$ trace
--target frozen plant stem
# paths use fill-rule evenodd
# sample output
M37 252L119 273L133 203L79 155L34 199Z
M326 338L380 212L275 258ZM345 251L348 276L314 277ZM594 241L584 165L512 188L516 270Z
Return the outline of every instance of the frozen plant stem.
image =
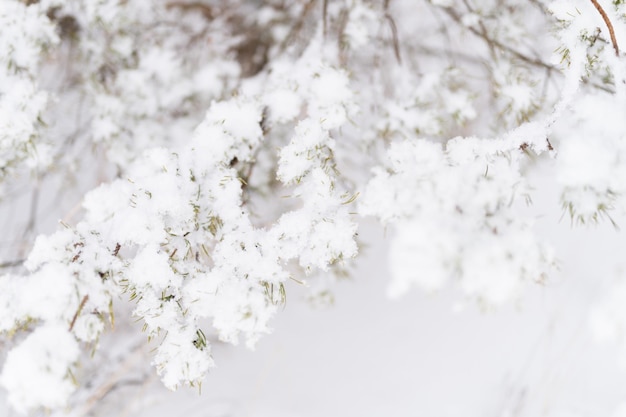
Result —
M616 56L619 56L619 49L615 35L614 29L612 24L608 16L597 0L590 0L598 11L599 12L608 28L612 44L615 50Z

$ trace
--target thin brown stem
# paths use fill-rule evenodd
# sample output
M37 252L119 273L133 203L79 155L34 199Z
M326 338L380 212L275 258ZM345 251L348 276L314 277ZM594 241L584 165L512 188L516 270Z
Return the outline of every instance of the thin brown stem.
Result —
M78 308L73 317L69 327L69 331L71 332L80 313L88 300L89 296L85 295L82 300Z
M392 34L392 39L395 57L399 64L402 64L402 61L400 52L398 32L397 27L393 18L389 13L385 13L385 17L389 24Z
M614 30L613 26L608 16L597 0L590 0L602 17L609 31L610 36L612 44L615 50L616 56L619 56L619 49Z
M398 32L396 24L394 19L389 11L390 0L385 0L383 5L384 15L385 19L388 21L392 34L392 39L394 51L397 60L399 64L402 64L402 61L400 53L399 40Z
M327 22L328 14L328 0L323 0L322 12L323 26L323 37L326 38L328 30L327 26L328 20Z

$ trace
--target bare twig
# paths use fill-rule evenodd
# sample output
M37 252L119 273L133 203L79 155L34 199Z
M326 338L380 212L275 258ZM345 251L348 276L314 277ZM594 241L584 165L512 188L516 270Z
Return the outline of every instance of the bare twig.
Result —
M614 30L613 26L608 16L597 0L590 0L602 17L609 31L610 36L612 44L615 50L616 56L619 56L619 49Z
M309 0L304 6L300 14L300 15L291 28L289 32L283 41L280 47L281 52L284 52L287 48L296 38L304 26L307 17L313 8L317 0Z
M385 19L388 21L392 33L394 52L397 60L399 64L402 64L399 45L399 40L397 26L393 17L389 12L390 0L384 0L384 4L383 6Z
M485 41L489 49L490 54L492 59L496 61L497 59L494 42L492 40L489 36L489 33L482 19L478 19L478 24L480 28L480 35ZM470 13L475 13L473 9L467 0L463 0L463 2Z
M337 38L338 46L338 56L340 64L344 68L347 64L348 59L344 42L344 36L348 21L349 13L346 9L342 9L339 15L337 27L338 27L338 34Z
M494 46L501 50L509 53L515 57L529 64L540 67L553 70L558 68L539 59L531 57L491 37L486 33L484 33L470 26L468 29L477 36L482 38L492 47ZM462 18L452 7L441 7L456 23L462 23Z
M323 37L326 38L327 34L327 18L328 4L328 0L323 0L322 10L323 26Z
M385 17L389 24L392 33L393 41L394 52L397 60L399 64L403 64L402 63L399 46L399 41L397 27L393 18L389 13L385 13Z
M538 8L544 15L549 16L553 14L549 11L548 7L541 2L537 0L529 0L531 4L532 4Z
M125 375L127 375L133 365L143 354L143 343L139 343L133 347L124 361L110 377L88 398L82 408L77 414L82 417L88 416L100 401L114 389L119 386L119 383ZM148 382L150 378L145 381Z
M37 180L31 196L31 203L30 208L29 219L23 236L28 236L35 228L39 198L40 182L41 181Z

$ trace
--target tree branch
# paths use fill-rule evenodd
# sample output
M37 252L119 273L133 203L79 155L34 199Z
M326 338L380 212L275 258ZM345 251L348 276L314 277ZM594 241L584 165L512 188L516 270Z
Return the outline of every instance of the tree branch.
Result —
M619 56L619 49L615 35L614 29L612 24L608 16L597 0L590 0L602 17L609 31L611 41L615 50L616 56L620 57Z
M396 59L401 66L402 63L399 45L399 40L397 27L395 21L389 11L390 0L385 0L383 5L384 13L384 18L388 21L392 34L393 43L394 51Z

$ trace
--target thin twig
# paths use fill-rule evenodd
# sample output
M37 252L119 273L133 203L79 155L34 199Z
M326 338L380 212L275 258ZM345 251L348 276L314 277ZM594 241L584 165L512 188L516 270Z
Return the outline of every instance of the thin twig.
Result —
M399 64L403 64L402 63L399 46L399 40L397 27L393 18L389 13L385 13L385 17L389 23L390 28L392 33L393 41L394 52L397 60Z
M529 64L540 67L553 70L558 68L541 60L528 56L497 40L483 33L475 28L471 26L467 28L475 35L484 39L487 43L511 54L517 58ZM460 15L453 9L449 7L442 7L441 9L445 11L455 22L460 23L462 20Z
M24 234L25 237L29 235L35 228L38 208L39 199L40 183L40 179L38 178L35 183L35 185L32 192L31 199L29 218L28 222L25 229Z
M302 29L305 23L306 19L308 15L311 11L317 0L309 0L304 6L302 11L301 11L300 15L296 21L292 26L289 32L283 41L280 47L281 52L284 52L287 48L296 38Z
M69 331L71 332L80 313L88 300L89 296L85 295L82 300L77 310L74 315L69 327Z
M552 14L549 10L544 4L537 0L530 0L530 3L536 6L543 14L547 16L551 16Z
M25 261L25 259L16 259L18 260L7 261L0 263L0 269L9 268L18 266L22 265Z
M344 42L345 39L344 36L348 21L349 17L349 13L346 9L342 9L338 17L338 34L337 38L338 52L338 57L341 67L346 67L348 59Z
M82 408L77 414L82 417L84 417L91 414L91 412L109 392L113 389L125 375L127 375L130 369L143 354L143 343L139 343L133 347L124 361L110 377L86 400ZM148 378L146 382L151 381Z
M478 19L478 24L480 28L480 36L484 39L488 46L491 57L494 61L497 61L497 58L495 50L495 46L492 40L489 35L489 33L482 19ZM463 1L469 13L475 13L475 12L467 0L463 0Z
M602 17L605 23L608 28L612 44L615 50L616 56L619 56L619 49L615 35L614 29L612 24L608 16L597 0L590 0Z
M323 0L322 12L323 24L323 35L324 39L326 38L327 34L327 18L328 4L328 0Z
M383 6L385 19L388 21L392 33L394 52L397 60L400 65L402 64L399 45L399 38L398 33L397 26L394 19L389 11L390 0L385 0Z

